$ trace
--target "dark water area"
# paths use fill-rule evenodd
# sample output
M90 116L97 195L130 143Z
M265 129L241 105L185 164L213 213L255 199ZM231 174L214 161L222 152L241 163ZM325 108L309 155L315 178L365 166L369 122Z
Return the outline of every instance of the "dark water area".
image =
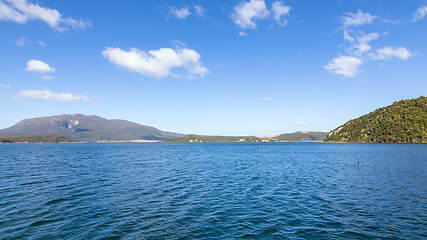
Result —
M427 239L427 144L351 144L317 143L109 143L105 144L0 144L0 239Z

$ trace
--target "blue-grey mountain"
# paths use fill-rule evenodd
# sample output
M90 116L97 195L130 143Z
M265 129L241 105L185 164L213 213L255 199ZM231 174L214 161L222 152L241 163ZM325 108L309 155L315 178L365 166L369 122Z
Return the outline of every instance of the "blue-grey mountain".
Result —
M42 117L23 120L8 128L0 130L0 137L29 136L52 135L63 135L84 142L113 141L142 140L163 140L174 137L182 137L182 134L167 132L162 131L153 127L143 125L124 120L110 120L97 116L88 116L81 114L76 114L68 115L64 114L47 117Z

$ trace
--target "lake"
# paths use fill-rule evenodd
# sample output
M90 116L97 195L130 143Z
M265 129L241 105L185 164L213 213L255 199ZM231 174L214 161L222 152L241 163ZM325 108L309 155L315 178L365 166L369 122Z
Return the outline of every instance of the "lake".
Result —
M106 143L102 144L0 144L0 239L248 239L427 239L427 144L350 144L328 143Z

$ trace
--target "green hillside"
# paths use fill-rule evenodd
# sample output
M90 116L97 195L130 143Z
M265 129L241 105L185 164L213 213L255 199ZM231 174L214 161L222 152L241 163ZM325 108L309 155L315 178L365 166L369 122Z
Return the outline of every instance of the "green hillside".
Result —
M30 136L10 137L0 137L0 143L65 143L80 142L78 141L70 138L66 136L48 135L46 136Z
M162 140L174 137L180 137L185 135L174 133L165 132L152 127L146 126L123 120L110 120L97 116L88 116L80 114L66 115L64 114L47 117L43 117L23 120L8 128L0 130L0 137L28 136L51 135L61 135L70 137L70 138L85 142L112 141L135 140Z
M282 134L276 137L277 138L282 140L291 141L297 141L302 142L306 141L308 142L317 141L321 141L326 137L328 133L326 132L306 132L301 131L293 133L288 133Z
M325 141L344 142L367 142L390 143L427 143L427 97L421 97L416 99L402 100L386 107L378 109L370 113L349 121L343 125L331 131L325 139Z

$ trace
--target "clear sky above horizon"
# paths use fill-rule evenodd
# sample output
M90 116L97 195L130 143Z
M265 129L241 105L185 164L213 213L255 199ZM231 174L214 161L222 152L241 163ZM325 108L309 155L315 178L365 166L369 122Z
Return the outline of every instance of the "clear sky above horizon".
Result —
M287 132L302 131L329 131L350 120L400 100L427 96L427 1L346 0L322 1L273 0L215 1L128 1L94 0L88 1L18 0L0 0L0 107L2 111L0 129L9 127L22 119L62 114L75 114L96 115L110 119L123 119L173 132L207 135L276 135Z

